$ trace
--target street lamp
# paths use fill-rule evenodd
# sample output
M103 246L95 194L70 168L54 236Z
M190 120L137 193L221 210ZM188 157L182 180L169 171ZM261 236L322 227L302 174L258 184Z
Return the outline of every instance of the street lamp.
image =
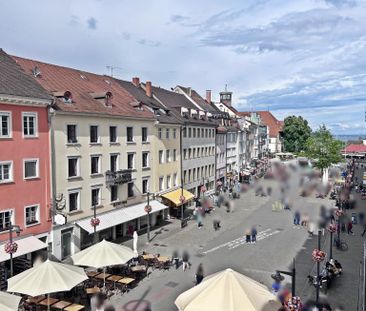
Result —
M292 280L292 297L293 297L297 296L295 294L296 274L295 261L295 259L293 259L293 266L291 271L286 271L276 270L276 274L272 274L271 276L274 280L279 282L283 280L285 278L280 274L283 274L291 276Z
M13 229L17 235L18 236L21 234L19 233L23 230L17 225L13 225L10 219L8 228L9 232L9 242L5 244L5 252L9 254L10 256L10 277L14 276L13 275L13 253L15 253L16 252L18 247L16 243L14 242L13 241Z
M321 250L321 229L318 229L318 248L313 250L312 254L313 260L317 263L317 267L316 286L316 303L317 307L319 305L319 301L320 281L320 263L325 260L326 254L325 252Z
M96 227L100 224L100 220L101 219L97 218L96 213L97 203L95 202L93 202L93 217L90 222L90 223L94 230L94 244L98 243L97 242L97 236Z
M147 214L147 243L151 242L150 241L150 214L152 210L152 207L150 205L150 192L147 192L147 204L144 209Z

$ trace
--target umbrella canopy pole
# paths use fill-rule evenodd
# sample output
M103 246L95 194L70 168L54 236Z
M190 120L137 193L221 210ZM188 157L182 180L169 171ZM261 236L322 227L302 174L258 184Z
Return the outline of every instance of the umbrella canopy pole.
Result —
M50 305L49 301L50 297L50 295L48 292L47 297L47 310L50 311Z
M104 278L103 291L105 294L105 276L106 268L105 267L103 268Z

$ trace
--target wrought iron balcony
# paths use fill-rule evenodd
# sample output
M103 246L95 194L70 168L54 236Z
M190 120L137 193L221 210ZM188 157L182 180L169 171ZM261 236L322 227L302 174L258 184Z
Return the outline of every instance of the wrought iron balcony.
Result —
M132 175L131 170L127 169L123 170L119 170L114 172L112 171L107 171L106 174L106 186L123 184L130 182L132 179Z

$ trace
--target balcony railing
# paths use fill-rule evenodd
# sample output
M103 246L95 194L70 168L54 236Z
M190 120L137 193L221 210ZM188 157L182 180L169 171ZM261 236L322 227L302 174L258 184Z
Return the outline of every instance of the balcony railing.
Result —
M127 169L125 170L119 170L115 172L111 171L107 171L106 174L106 184L107 186L114 185L124 184L129 182L133 179L132 178L131 170Z

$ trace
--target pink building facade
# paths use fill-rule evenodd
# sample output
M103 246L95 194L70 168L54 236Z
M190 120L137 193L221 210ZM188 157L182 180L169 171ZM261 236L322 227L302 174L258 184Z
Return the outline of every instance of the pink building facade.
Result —
M22 104L2 102L0 97L0 241L9 240L9 220L22 229L20 236L27 236L32 235L39 238L45 237L51 228L50 202L51 191L49 126L48 125L48 103L42 103Z

